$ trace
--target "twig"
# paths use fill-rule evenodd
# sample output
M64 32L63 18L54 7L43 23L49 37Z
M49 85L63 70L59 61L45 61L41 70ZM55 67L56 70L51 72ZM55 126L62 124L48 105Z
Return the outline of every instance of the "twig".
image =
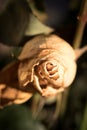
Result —
M84 31L87 21L87 0L84 0L82 3L80 12L80 16L78 18L79 22L78 20L78 25L75 36L73 43L73 47L76 49L80 47L83 35Z
M73 47L76 49L78 49L80 47L82 39L85 26L87 22L87 0L84 0L82 3L80 11L80 15L78 23L78 25L75 36L73 43ZM61 97L60 101L61 101L63 105L58 106L61 107L60 116L64 116L62 115L64 114L66 109L68 96L70 91L70 88L69 88L64 92L63 97Z

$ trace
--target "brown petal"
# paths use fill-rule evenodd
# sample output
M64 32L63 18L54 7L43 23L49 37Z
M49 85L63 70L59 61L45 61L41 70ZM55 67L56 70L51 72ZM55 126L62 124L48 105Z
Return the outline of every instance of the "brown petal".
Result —
M0 72L0 107L3 107L7 105L13 104L17 104L22 103L26 101L31 97L33 92L34 92L31 88L30 86L30 91L28 88L28 92L25 88L24 90L21 88L19 86L17 74L18 68L20 62L18 61L16 61L10 64L1 71Z
M42 96L48 97L49 96L53 96L59 93L64 91L64 88L54 89L56 88L54 88L50 85L48 85L46 89L43 89Z
M69 44L70 43L68 43L61 38L55 35L45 36L46 35L42 35L38 36L27 42L24 47L21 53L18 58L18 59L22 60L26 59L30 59L32 57L37 57L37 59L40 53L40 51L43 51L45 50L47 54L49 54L51 50L56 50L60 53L68 56L70 58L74 60L76 56L75 57L75 53L73 49ZM42 58L40 54L40 59ZM45 52L43 52L43 53L44 54Z

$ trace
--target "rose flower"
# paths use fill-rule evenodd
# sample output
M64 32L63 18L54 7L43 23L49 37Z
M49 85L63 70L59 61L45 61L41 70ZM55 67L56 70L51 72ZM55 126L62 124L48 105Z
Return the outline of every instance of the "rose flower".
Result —
M46 36L42 35L38 36L26 43L19 57L17 58L21 61L20 62L18 70L18 78L20 87L22 87L26 88L27 85L27 89L32 85L41 95L46 97L58 94L60 92L64 91L64 89L71 85L75 77L76 73L75 51L74 50L67 42L55 35Z

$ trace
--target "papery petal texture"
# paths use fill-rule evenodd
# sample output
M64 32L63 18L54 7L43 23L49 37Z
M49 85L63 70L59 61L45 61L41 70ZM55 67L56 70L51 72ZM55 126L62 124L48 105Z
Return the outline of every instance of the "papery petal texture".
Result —
M38 36L26 43L19 57L17 58L21 61L19 67L18 71L18 75L19 83L21 87L25 87L31 84L32 82L33 87L43 96L49 96L54 95L60 92L64 91L65 88L69 86L73 81L75 77L76 73L76 69L75 54L74 50L70 45L70 44L65 41L57 36L56 35L52 35L48 36L41 35L39 36Z

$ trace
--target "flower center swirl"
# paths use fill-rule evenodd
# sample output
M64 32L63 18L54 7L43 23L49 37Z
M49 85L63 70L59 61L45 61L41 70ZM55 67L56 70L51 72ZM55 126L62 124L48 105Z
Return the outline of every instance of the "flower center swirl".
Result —
M58 66L53 64L54 63L50 63L50 62L46 64L46 69L49 75L49 77L55 80L57 80L59 78L58 73Z
M41 86L44 85L52 84L54 88L57 88L61 86L64 72L62 68L60 68L60 66L55 60L51 60L49 61L45 61L42 63L41 63L37 66L36 66L35 70L37 77L38 75L39 81L39 82Z

